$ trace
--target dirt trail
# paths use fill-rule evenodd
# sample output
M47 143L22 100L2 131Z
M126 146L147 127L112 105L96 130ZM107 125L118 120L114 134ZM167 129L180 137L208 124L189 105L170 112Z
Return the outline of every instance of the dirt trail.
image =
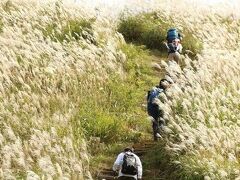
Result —
M151 141L143 141L145 142L138 143L133 145L134 151L135 154L139 156L141 160L143 159L144 155L151 151L151 150L156 144L155 142ZM117 177L112 170L111 167L110 168L104 169L102 169L99 173L97 177L98 180L112 180L117 179ZM144 168L144 163L143 166L143 178L141 179L145 180L149 179L149 172L145 172L148 171L149 171ZM152 179L151 177L150 179Z
M143 175L142 179L145 180L160 180L165 179L158 176L160 176L160 170L158 169L149 169L145 167L144 159L144 155L148 154L146 153L151 153L151 150L155 147L157 143L149 140L146 140L146 141L139 143L137 143L133 145L134 149L134 153L139 156L142 162L143 166ZM155 50L156 51L151 51L149 57L151 60L150 67L151 65L154 70L155 74L159 79L162 77L164 77L165 71L164 69L160 67L161 62L162 60L165 61L167 56L168 55L162 54L159 51ZM100 171L97 176L97 179L100 180L110 180L117 179L117 177L114 173L111 166L110 168L105 168ZM112 164L114 163L113 161Z

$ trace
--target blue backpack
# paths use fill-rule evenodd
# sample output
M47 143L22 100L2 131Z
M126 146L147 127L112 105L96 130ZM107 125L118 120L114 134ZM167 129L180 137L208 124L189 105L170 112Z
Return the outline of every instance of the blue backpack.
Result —
M148 91L147 102L147 111L150 116L154 116L155 118L156 113L159 114L159 110L157 109L159 109L158 104L155 104L154 102L155 98L158 98L161 92L162 94L163 90L164 89L156 88L151 89L153 90Z
M154 99L158 97L161 92L163 92L163 89L157 88L155 88L150 91L148 91L147 100L148 105L153 103Z
M180 38L180 36L176 28L172 28L168 30L167 35L167 41L170 42L171 42L175 39Z

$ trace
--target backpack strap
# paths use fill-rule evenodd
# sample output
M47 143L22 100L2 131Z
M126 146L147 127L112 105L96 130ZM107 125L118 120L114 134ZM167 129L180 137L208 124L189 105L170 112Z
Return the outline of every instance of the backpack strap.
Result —
M164 92L163 89L159 88L154 88L150 91L149 92L147 102L150 103L152 102L154 98L158 97L160 93Z

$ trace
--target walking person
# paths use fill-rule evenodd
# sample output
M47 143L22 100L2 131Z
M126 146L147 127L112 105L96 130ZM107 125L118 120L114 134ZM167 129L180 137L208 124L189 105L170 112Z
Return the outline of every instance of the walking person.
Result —
M160 139L161 137L160 128L163 128L164 124L165 126L164 116L164 112L162 108L161 110L160 104L159 104L161 100L160 100L159 96L160 98L161 93L165 93L166 89L170 86L171 82L170 82L166 79L161 79L158 86L154 87L149 91L148 90L147 101L147 109L148 115L152 117L153 118L152 122L153 134L154 141L157 141L159 137ZM161 103L163 103L162 101Z
M139 157L135 154L133 152L133 148L128 147L126 148L125 148L123 152L122 152L118 155L116 160L114 163L113 167L113 171L118 171L118 179L123 180L141 180L142 178L142 164Z
M166 39L167 41L166 45L168 50L168 60L170 61L174 60L175 61L179 64L181 59L182 48L183 48L181 44L182 37L181 35L176 28L172 28L168 30Z

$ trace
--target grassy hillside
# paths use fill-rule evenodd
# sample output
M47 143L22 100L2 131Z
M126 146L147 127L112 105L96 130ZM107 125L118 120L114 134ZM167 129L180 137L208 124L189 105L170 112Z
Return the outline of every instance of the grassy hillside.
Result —
M145 136L145 132L149 131L149 122L145 120L146 116L142 104L147 88L157 81L152 76L147 60L148 51L144 48L126 44L121 35L114 31L108 19L97 17L93 13L69 4L65 4L60 1L43 3L29 2L6 1L1 3L0 8L1 30L0 35L1 47L1 106L0 135L1 167L0 179L4 179L55 178L91 179L89 168L90 153L94 155L97 151L104 151L109 145L119 142L128 142L137 141ZM99 139L99 144L92 144L95 138Z
M153 60L151 49L157 48L165 57L162 42L167 27L173 25L180 28L184 35L184 47L193 52L194 56L184 55L183 60L185 67L181 69L178 65L171 63L163 63L165 70L175 82L167 93L169 100L163 106L166 112L165 118L168 122L165 138L160 144L153 156L149 160L149 165L163 170L167 179L236 179L240 177L239 166L239 104L238 100L240 83L239 78L239 27L240 23L237 12L233 12L231 8L212 10L201 8L196 9L194 5L187 6L183 0L170 9L164 1L156 4L155 8L145 13L131 13L124 19L115 19L102 14L97 14L95 9L89 9L60 1L45 1L41 2L24 1L1 1L0 6L0 63L0 76L1 80L0 91L0 150L1 154L0 179L55 179L60 178L71 179L92 179L89 166L94 170L110 155L115 155L122 144L135 142L148 137L151 131L144 107L146 91L159 81L160 75L151 69L149 65ZM137 39L132 33L133 29L139 32ZM163 28L158 31L158 26Z
M90 92L97 88L98 96L100 86L108 80L108 73L113 71L120 74L122 70L122 63L125 59L125 55L117 50L119 38L114 33L107 39L102 38L105 33L110 34L111 30L102 28L94 29L94 17L89 16L79 9L56 2L39 5L33 2L18 2L7 1L0 4L1 32L0 36L1 46L1 118L0 122L1 152L1 179L40 177L51 178L61 177L71 178L91 178L88 167L89 159L85 138L85 134L80 124L83 117L78 114L85 108L81 106L87 98L92 99ZM95 98L88 103L95 102ZM95 23L103 23L100 21Z
M178 13L178 8L176 8L174 13L179 15L173 18L177 24L186 26L195 31L195 35L204 41L202 53L198 55L198 59L194 60L189 58L184 58L185 64L185 68L181 70L179 66L173 63L167 66L167 72L176 83L168 90L169 101L163 106L167 114L165 118L169 121L166 130L166 136L165 143L161 144L156 152L155 158L151 159L155 162L155 167L159 166L165 173L166 179L237 179L240 177L239 168L239 143L238 136L240 128L239 125L239 110L238 106L239 86L239 53L238 49L239 45L237 41L239 34L238 28L240 22L236 14L228 14L228 8L224 13L216 12L214 14L210 11L203 9L193 14L193 9L189 8L184 14ZM179 11L183 7L179 5ZM199 15L204 13L204 16Z

